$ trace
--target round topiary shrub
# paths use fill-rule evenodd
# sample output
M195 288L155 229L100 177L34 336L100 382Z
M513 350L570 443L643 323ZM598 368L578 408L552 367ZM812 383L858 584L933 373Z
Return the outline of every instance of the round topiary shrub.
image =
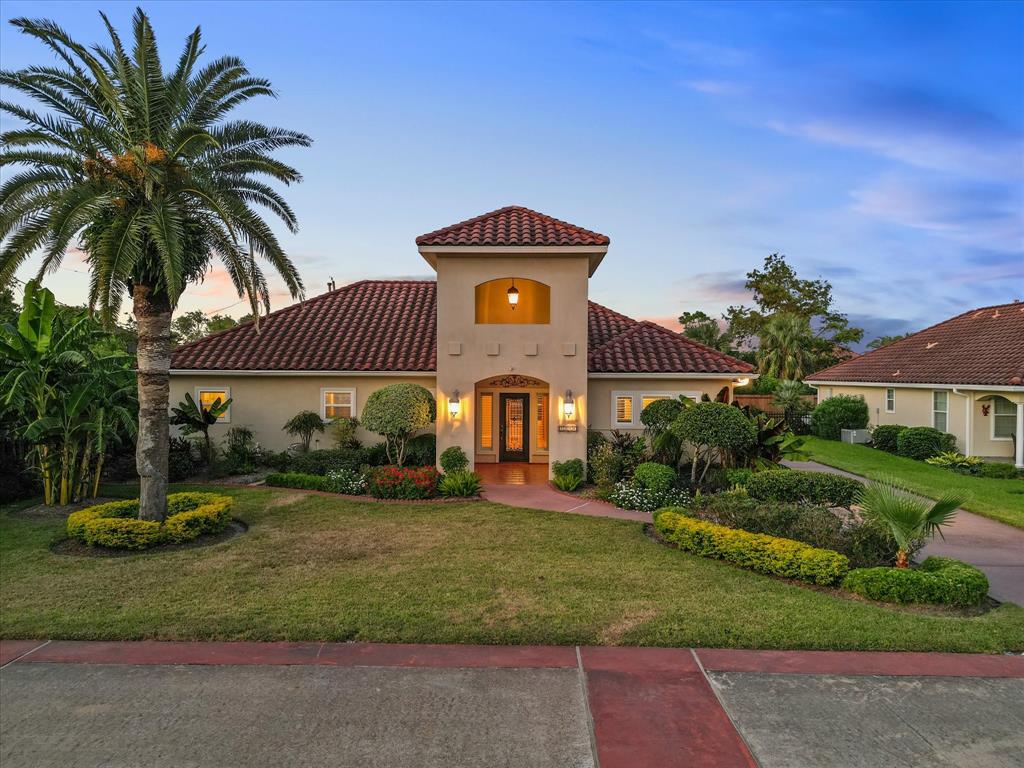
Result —
M683 409L672 425L672 431L680 438L693 446L694 454L691 470L691 484L695 485L702 480L715 459L724 462L727 457L749 448L755 442L757 435L756 428L740 409L723 403L711 402L701 402ZM703 469L698 476L698 470L703 460Z
M897 438L897 453L902 456L921 461L931 458L945 451L952 450L950 443L955 447L955 437L931 427L911 427L900 432Z
M389 461L400 466L404 463L407 445L416 433L430 426L436 418L436 403L429 391L420 385L409 383L399 383L383 387L373 392L368 398L361 415L363 427L384 437Z
M98 505L72 513L67 519L66 528L69 537L87 544L115 549L141 550L164 544L176 544L191 541L203 534L222 532L230 521L231 497L209 493L179 493L168 495L168 517L161 522L138 519L139 499L112 502Z
M872 432L872 446L877 449L891 453L897 453L897 442L899 434L908 428L903 425L889 424L889 425L877 425Z
M677 474L671 467L655 462L646 462L639 465L635 471L633 480L636 484L645 489L659 493L665 493L675 485L677 478Z
M834 440L840 440L842 429L862 429L867 427L869 420L869 410L863 396L838 395L827 399L818 404L811 415L811 429L814 434L825 439Z
M463 471L468 467L469 461L465 452L460 446L450 446L440 456L439 462L443 471L447 474Z

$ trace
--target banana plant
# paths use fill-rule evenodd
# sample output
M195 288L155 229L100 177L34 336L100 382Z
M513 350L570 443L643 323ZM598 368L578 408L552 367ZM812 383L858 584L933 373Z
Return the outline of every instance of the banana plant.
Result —
M190 394L186 392L184 401L180 402L178 406L171 408L170 424L180 426L185 434L201 433L204 439L206 460L208 465L212 465L214 458L214 448L209 433L209 428L217 422L219 418L225 414L233 399L229 398L222 402L218 397L208 408L198 405Z

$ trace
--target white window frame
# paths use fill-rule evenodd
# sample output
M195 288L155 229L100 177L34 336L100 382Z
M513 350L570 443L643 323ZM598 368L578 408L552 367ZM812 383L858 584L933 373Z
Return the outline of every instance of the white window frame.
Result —
M1006 437L1000 437L995 435L996 417L996 404L997 400L994 396L991 401L992 406L991 411L992 417L990 427L990 441L1010 442L1014 439L1008 436ZM1009 414L1000 414L1000 418L1010 418L1014 419L1014 431L1016 428L1016 408L1022 407L1007 398L1003 397L1011 406L1015 406L1014 410Z
M885 389L885 412L891 414L896 412L896 390L893 386ZM948 402L947 407L948 409Z
M327 406L326 399L326 394L348 393L351 397L351 418L358 418L357 407L356 388L350 387L325 387L320 389L320 417L326 423L331 420L326 416L326 410Z
M194 396L197 406L202 409L201 393L206 392L224 392L227 399L232 399L231 388L228 386L220 387L208 386L206 387L196 387ZM217 419L216 424L231 424L231 415L232 405L228 405L227 409L223 415Z
M704 393L697 391L678 391L674 392L637 390L639 391L615 391L611 392L610 417L611 429L639 429L643 427L640 419L643 399L652 397L670 399L676 399L680 397L685 397L699 403ZM617 402L620 397L630 397L632 401L632 421L628 422L617 421Z
M944 433L949 432L949 393L945 390L932 390L932 427ZM939 410L936 406L936 395L941 394L945 397L945 410ZM945 423L943 428L939 428L936 423L936 414L943 413Z

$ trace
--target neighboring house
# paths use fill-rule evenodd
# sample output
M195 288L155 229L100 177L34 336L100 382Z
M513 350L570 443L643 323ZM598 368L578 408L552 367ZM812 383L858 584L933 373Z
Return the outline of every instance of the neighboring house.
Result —
M818 389L819 400L840 394L863 395L869 406L872 424L901 424L909 426L931 426L956 436L960 451L968 455L992 457L1013 457L1018 468L1024 466L1024 303L1018 302L975 309L859 357L841 363L810 376L806 382Z
M373 280L356 282L270 314L256 328L249 323L177 348L172 356L171 403L177 403L188 392L207 405L219 396L233 398L230 410L211 433L221 437L231 425L247 425L266 448L285 449L292 440L281 427L298 410L315 410L324 418L358 415L371 392L399 381L419 383L433 392L438 401L437 452L458 444L474 462L545 462L586 457L586 428L640 430L639 412L653 399L679 396L731 400L732 389L753 377L751 366L653 323L637 321L588 300L588 281L608 251L609 238L522 207L509 207L418 237L418 251L437 273L437 281ZM319 447L329 447L329 438L320 436ZM362 433L363 442L380 438Z

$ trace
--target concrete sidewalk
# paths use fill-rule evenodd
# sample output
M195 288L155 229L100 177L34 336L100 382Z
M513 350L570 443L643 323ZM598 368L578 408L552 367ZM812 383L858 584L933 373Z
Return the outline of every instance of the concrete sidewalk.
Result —
M433 646L311 643L5 642L0 646L0 763L4 766L266 766L494 766L634 768L792 766L956 766L1005 768L1024 765L1024 657L953 654L791 652L595 647Z
M1009 601L1024 606L1024 530L983 517L961 509L952 524L944 529L943 536L937 536L923 549L923 556L936 555L950 557L970 563L981 569L989 579L991 595L1001 601ZM866 483L867 479L859 475L812 461L802 462L784 462L794 469L824 472L841 475Z

